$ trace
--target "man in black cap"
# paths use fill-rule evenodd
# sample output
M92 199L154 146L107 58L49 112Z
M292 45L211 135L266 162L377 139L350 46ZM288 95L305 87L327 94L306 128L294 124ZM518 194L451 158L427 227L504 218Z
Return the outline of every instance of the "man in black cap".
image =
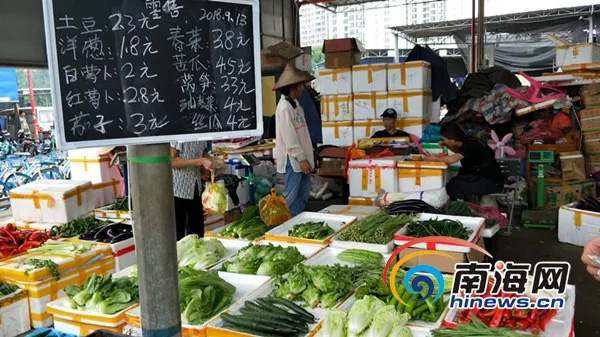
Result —
M383 118L383 122L385 130L378 131L370 138L384 138L409 137L409 134L401 130L396 129L396 125L397 113L393 108L387 108L381 116Z

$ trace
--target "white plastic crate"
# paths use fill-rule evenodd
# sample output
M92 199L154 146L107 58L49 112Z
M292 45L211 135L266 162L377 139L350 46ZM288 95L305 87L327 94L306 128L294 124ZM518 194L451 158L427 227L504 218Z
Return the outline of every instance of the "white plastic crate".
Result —
M324 95L351 94L352 92L352 68L340 68L338 69L324 69L319 71L316 81L316 87L317 91Z
M354 140L353 125L353 121L338 121L336 122L323 122L322 126L323 144L328 145L333 145L342 147L351 146Z
M381 188L389 192L398 192L397 163L398 157L386 157L388 158L376 159L353 160L349 162L348 177L350 192L350 196L355 197L360 197L375 198Z
M479 240L482 231L485 226L485 218L444 215L439 214L421 213L415 221L421 221L435 219L443 220L444 219L456 220L462 223L464 227L472 231L469 237L466 241L475 243ZM472 248L463 246L451 244L431 243L419 243L410 247L417 248L444 251L466 253L470 252ZM406 225L395 234L394 241L396 245L400 246L416 238L406 235L407 229Z
M558 232L558 237L559 241L580 246L584 246L588 241L597 236L600 235L600 213L576 209L574 202L573 204L565 205L559 209Z
M398 117L430 119L432 100L432 94L431 90L407 90L403 91L392 91L388 92L388 108L394 108L398 114Z
M321 96L321 120L326 122L341 121L351 121L354 119L353 108L353 95L327 95Z
M103 207L110 204L115 201L116 198L122 197L121 190L121 181L116 179L112 179L114 180L98 183L92 184L92 188L94 195L94 207L97 208Z
M16 221L57 223L66 223L78 217L85 215L94 209L94 195L92 189L92 184L88 181L64 180L40 180L15 188L10 192L11 206L13 216Z
M121 178L119 173L116 167L110 165L110 158L106 155L98 155L97 148L73 150L68 151L68 156L71 163L71 177L75 180L88 180L94 183L100 183L110 181L114 179L120 180Z
M448 167L447 164L440 162L425 162L399 161L397 165L398 169L398 192L408 192L432 190L440 189L444 187L446 182L446 171Z
M354 65L352 68L352 84L354 93L360 93L378 91L382 92L387 90L387 64L368 64L364 65Z
M428 62L420 61L415 61L413 62L397 63L388 65L388 90L390 91L424 89L431 89L431 66Z
M94 215L97 219L103 219L118 220L131 219L132 217L131 211L123 211L111 210L112 205L102 207L98 208L93 211Z
M349 241L345 241L339 240L339 233L331 241L330 247L334 248L345 249L360 249L365 250L387 254L393 251L394 247L394 239L390 240L387 244L378 244L361 242Z
M29 306L26 292L20 289L12 293L1 297L0 298L0 337L6 337L17 336L26 332L29 331L31 324L29 314Z
M355 216L360 219L378 210L378 207L374 206L349 205L331 205L318 212L320 213L346 215Z
M354 120L368 120L372 119L376 120L381 118L380 115L387 109L388 105L387 98L388 100L387 92L371 92L367 93L355 93L353 97L353 102Z
M331 266L336 264L353 266L354 264L339 260L337 256L343 252L348 249L332 247L327 247L320 251L310 258L304 263L307 265L327 265ZM382 266L388 261L392 254L390 253L381 253L383 257L382 260ZM360 248L351 248L354 249L362 249Z
M595 43L584 43L578 44L556 46L556 65L559 67L567 65L580 64L593 63L600 62L600 45Z
M329 241L334 235L336 233L345 228L350 224L354 223L358 219L354 216L329 214L310 212L304 212L265 233L265 240L286 242L294 244L304 244L327 245ZM318 240L299 238L289 236L289 233L295 225L308 222L320 222L324 221L328 226L332 228L334 232L326 238Z

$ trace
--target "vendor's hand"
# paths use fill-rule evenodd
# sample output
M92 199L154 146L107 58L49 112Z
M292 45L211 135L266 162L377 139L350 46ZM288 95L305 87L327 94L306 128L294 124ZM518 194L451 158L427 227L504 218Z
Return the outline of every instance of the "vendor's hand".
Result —
M600 236L596 236L596 237L589 241L584 247L583 253L581 258L584 264L586 264L588 273L595 277L595 279L600 281L600 266L591 259L588 255L595 255L600 256Z
M207 158L202 158L197 161L199 161L199 165L202 166L208 170L213 170L213 171L219 168L225 167L225 163L221 159L209 157L205 157Z
M430 162L435 162L439 161L438 157L430 155L423 157L424 162L425 161Z
M312 168L308 160L304 160L300 162L301 168L301 170L303 173L308 175L311 174L312 170Z

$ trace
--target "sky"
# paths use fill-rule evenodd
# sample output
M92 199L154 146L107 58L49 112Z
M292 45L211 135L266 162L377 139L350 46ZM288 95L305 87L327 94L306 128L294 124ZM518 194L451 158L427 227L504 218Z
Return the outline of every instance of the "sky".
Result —
M491 15L497 15L521 12L535 11L536 10L569 7L589 5L599 2L598 1L584 0L485 0L485 12L486 16ZM449 20L470 17L471 5L471 0L447 0L446 8L447 12L453 11L453 17Z

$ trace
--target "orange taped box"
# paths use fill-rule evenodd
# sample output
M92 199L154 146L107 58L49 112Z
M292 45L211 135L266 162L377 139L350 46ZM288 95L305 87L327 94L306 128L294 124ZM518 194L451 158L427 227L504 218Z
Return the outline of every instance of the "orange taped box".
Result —
M431 88L431 67L430 63L422 61L415 61L411 62L388 64L388 91L409 90L422 90Z
M383 92L387 91L387 64L366 64L364 65L354 65L352 68L352 78L353 92L356 93Z
M111 181L114 179L120 180L121 176L117 167L111 165L111 158L107 155L99 155L96 148L86 149L72 150L68 151L69 160L71 163L71 179L76 180L87 180L95 184Z

